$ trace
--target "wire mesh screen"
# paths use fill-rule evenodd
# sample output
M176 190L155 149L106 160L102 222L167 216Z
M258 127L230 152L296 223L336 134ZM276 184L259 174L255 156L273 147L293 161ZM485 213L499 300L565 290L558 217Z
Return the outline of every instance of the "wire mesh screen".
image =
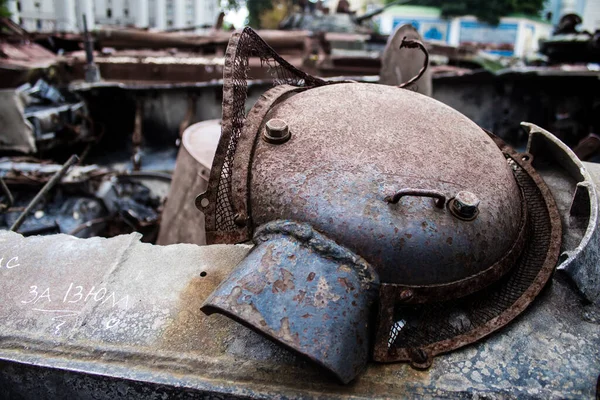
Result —
M511 271L498 282L481 291L460 299L433 304L409 306L398 303L394 306L391 324L385 345L384 353L398 355L387 361L399 361L400 355L411 354L413 349L420 349L436 344L435 354L459 347L452 340L462 335L461 345L474 341L494 330L484 326L494 319L502 315L503 324L508 323L516 315L510 315L515 305L532 285L543 275L544 284L552 272L543 270L551 244L552 225L547 205L539 188L526 171L509 158L508 161L521 188L527 205L527 242L525 248L518 261ZM533 300L534 294L526 303Z
M282 58L257 34L252 29L247 27L241 32L233 36L229 43L226 55L224 79L223 114L223 124L221 141L228 142L222 155L222 165L217 187L217 191L215 215L215 230L223 232L232 231L236 229L234 213L231 196L231 171L238 142L244 126L246 117L245 106L247 95L247 81L253 77L249 76L250 68L251 59L260 59L260 68L267 68L275 86L285 84L299 87L308 86L308 87L326 85L325 81L311 76L297 69Z

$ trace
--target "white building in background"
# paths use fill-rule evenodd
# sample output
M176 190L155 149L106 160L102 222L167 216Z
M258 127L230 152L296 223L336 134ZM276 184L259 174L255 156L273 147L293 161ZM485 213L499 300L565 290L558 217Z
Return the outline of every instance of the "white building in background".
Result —
M472 16L466 16L447 19L442 18L440 8L419 6L393 6L384 11L378 18L381 33L390 34L399 26L405 24L412 24L419 32L425 40L433 40L443 42L453 46L468 44L479 47L483 50L492 54L521 57L537 51L539 39L550 37L553 28L550 23L541 19L516 16L502 17L498 26L492 26L481 22Z
M11 19L28 31L37 32L50 32L54 31L69 32L79 32L83 30L83 14L86 15L88 29L94 29L96 25L133 26L143 28L149 27L161 30L179 28L209 26L215 24L219 11L219 0L8 0L8 8L11 13Z

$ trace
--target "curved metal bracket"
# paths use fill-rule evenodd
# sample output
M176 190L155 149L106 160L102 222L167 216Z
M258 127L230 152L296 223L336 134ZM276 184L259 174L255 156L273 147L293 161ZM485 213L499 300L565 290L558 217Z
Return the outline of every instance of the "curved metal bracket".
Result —
M520 124L528 130L529 136L526 155L550 158L554 166L563 170L577 183L571 198L562 199L567 203L571 203L565 225L566 234L572 237L571 241L564 241L572 244L563 248L557 269L565 272L575 283L587 300L600 305L600 279L597 278L600 272L600 252L598 244L600 238L600 196L592 175L584 163L582 163L571 149L551 133L533 124L524 122ZM586 225L585 231L582 235L578 232L579 228L573 230L568 222L572 219L577 219ZM594 164L588 164L591 168Z
M403 88L407 87L420 79L423 75L427 69L429 65L429 54L423 43L417 40L406 39L406 37L404 37L400 45L399 49L406 48L413 49L418 48L424 53L425 57L424 61L423 66L418 73L418 74L409 80L403 83L398 86L399 88Z
M428 197L436 199L435 204L437 208L444 208L446 201L446 197L443 193L436 190L421 189L409 188L405 188L407 189L402 189L395 193L394 195L386 196L384 200L389 203L394 204L398 203L401 198L407 196Z

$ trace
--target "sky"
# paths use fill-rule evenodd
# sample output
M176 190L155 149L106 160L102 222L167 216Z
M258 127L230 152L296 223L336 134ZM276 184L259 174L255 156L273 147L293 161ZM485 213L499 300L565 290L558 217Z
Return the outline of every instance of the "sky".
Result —
M237 11L227 11L225 18L225 22L229 23L235 26L236 29L239 29L243 27L248 16L248 12L247 7L243 6Z

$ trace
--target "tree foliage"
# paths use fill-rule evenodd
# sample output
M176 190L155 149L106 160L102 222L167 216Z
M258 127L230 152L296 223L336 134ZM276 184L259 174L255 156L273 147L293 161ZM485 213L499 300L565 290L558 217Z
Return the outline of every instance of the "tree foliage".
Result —
M441 8L443 17L451 17L467 15L475 15L480 20L495 25L499 23L501 17L513 14L524 14L534 16L539 15L544 6L545 0L415 0L408 3L411 5L431 6ZM393 0L386 0L387 4Z
M10 17L10 12L9 12L7 4L8 0L0 0L0 17Z
M239 10L242 6L246 6L248 13L248 19L247 24L256 29L261 28L261 17L266 13L273 10L273 5L271 1L272 0L220 0L221 7L225 10Z
M248 11L248 25L256 29L262 28L265 29L276 29L279 23L287 14L292 8L293 4L293 0L221 0L221 7L227 10L238 10L245 5Z
M273 5L271 0L246 0L246 6L248 10L248 24L252 27L257 29L261 27L261 15L265 12L273 9Z

